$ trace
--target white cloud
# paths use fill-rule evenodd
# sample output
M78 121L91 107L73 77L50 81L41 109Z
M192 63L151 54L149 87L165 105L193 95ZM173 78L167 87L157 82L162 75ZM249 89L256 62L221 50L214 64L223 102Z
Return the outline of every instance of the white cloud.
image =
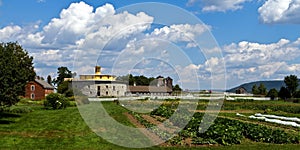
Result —
M200 6L202 6L202 11L211 12L225 12L229 10L235 11L236 10L241 9L243 8L243 4L246 2L253 1L251 0L189 0L187 4L189 6L199 3L200 3Z
M46 2L46 0L37 0L38 3L42 3Z
M16 38L17 35L21 32L22 28L19 26L7 26L1 29L0 30L0 39L4 41L8 41L13 39Z
M299 51L299 44L297 44L297 41L293 42L289 42L291 41L284 39L282 39L276 43L266 44L255 43L244 41L241 42L237 44L234 43L226 46L224 46L225 57L226 63L235 66L251 66L265 64L266 62L283 61L287 61L292 60L300 56ZM246 62L248 63L243 63Z
M228 81L229 87L233 87L232 83L241 83L250 82L258 80L275 79L283 79L284 76L291 74L300 73L300 69L299 68L300 64L299 60L300 54L300 44L299 40L294 41L290 41L286 39L282 39L277 42L266 44L243 41L238 43L234 43L227 45L223 47L224 53L224 59L226 64Z
M76 56L77 60L82 61L77 63L82 66L91 65L95 65L100 51L107 43L111 38L124 38L124 36L133 36L136 34L141 33L149 28L154 18L142 12L136 14L132 14L127 12L116 13L112 4L106 4L95 9L91 6L83 2L78 3L73 3L67 8L62 10L58 18L53 18L48 24L43 27L41 31L37 31L39 28L39 22L33 25L21 27L22 26L8 26L0 29L0 36L1 42L17 41L34 56L34 60L37 65L46 64L49 66L56 66L67 65L72 66L75 58L71 58ZM48 72L47 68L38 70ZM55 49L56 54L48 53L54 51L52 50ZM80 67L83 69L86 67Z
M300 0L268 0L258 9L258 13L259 11L261 21L265 23L294 23L299 24L300 22L300 15L299 17L300 9Z
M150 37L162 39L167 40L173 42L184 42L188 43L186 45L187 48L197 47L197 44L195 44L196 38L201 36L204 32L207 32L211 30L211 26L203 24L189 25L191 24L179 24L177 25L172 25L169 27L167 26L160 28L155 29L149 36Z

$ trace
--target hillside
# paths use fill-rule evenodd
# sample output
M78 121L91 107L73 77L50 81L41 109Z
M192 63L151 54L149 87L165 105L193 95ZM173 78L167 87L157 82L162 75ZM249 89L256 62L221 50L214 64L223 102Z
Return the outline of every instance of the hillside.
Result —
M246 92L251 93L252 91L253 84L254 85L256 84L258 87L261 83L264 84L268 91L269 90L273 88L274 88L279 91L282 86L286 86L285 85L284 81L280 81L276 80L274 81L259 81L247 83L241 85L228 90L227 91L227 92L231 92L235 93L236 89L241 88L239 87L243 87L248 91Z

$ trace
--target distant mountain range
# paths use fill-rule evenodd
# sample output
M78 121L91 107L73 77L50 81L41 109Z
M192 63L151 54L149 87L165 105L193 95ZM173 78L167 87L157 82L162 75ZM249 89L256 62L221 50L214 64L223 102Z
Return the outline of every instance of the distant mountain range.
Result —
M285 85L284 81L276 80L274 81L259 81L247 83L241 85L231 89L227 90L227 92L231 92L235 93L238 88L242 87L246 89L248 93L252 93L252 89L253 85L257 84L255 85L259 86L261 83L264 84L268 91L273 88L275 88L278 92L282 86L286 86Z

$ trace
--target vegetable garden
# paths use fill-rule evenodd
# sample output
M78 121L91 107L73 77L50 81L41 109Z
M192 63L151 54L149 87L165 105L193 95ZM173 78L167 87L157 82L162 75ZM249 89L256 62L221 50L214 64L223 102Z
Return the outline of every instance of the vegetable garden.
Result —
M185 116L183 112L176 116L176 111L190 111L188 110L176 110L179 101L174 101L174 103L169 103L171 102L164 103L150 113L146 114L131 112L134 117L151 132L157 135L163 140L167 140L167 145L177 146L184 145L194 146L207 145L227 145L240 144L246 140L250 140L254 142L258 142L280 144L299 144L300 138L300 128L294 127L288 127L291 129L286 131L286 128L279 125L270 125L262 123L258 120L239 119L238 117L228 117L228 113L225 115L220 114L214 121L214 122L205 132L201 131L200 124L203 118L204 114L203 112L197 112L191 117ZM266 113L266 110L288 113L298 113L300 110L300 106L291 104L285 105L268 104L266 103L262 104L253 102L246 102L251 105L245 105L245 103L229 102L222 107L222 110L231 110L248 109ZM199 102L197 108L201 110L206 108L207 102ZM160 122L160 124L155 124L148 120L147 119L146 115L150 116ZM181 126L185 126L182 131L179 130ZM180 133L173 132L178 129ZM186 126L184 122L188 122Z

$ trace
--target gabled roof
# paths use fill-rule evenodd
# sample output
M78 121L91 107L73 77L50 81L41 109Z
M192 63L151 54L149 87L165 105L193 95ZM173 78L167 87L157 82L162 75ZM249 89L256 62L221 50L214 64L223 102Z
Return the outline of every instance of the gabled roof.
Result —
M54 89L54 87L45 81L43 80L35 79L35 83L36 82L41 85L44 89Z

